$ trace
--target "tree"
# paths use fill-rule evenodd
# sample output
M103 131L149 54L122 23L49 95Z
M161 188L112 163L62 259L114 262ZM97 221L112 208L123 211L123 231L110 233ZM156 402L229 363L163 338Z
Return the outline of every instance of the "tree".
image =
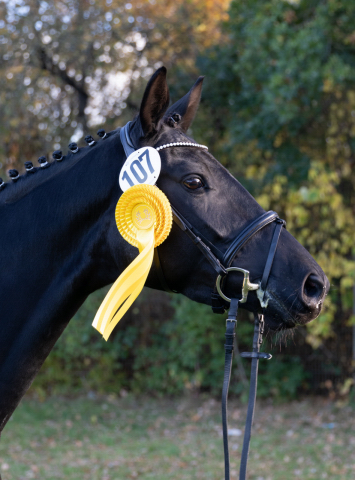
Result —
M231 5L228 27L230 41L228 45L211 50L209 56L199 61L215 65L216 59L220 61L214 79L215 102L229 105L229 112L222 115L221 131L229 147L229 153L235 152L233 168L254 193L265 208L271 208L286 216L289 229L307 247L324 269L331 281L331 301L321 318L309 326L309 341L318 346L321 337L332 335L332 329L340 317L344 324L351 319L351 287L355 280L354 243L355 219L355 29L355 4L349 0L305 1L253 0L247 3L234 0ZM224 83L234 86L226 90ZM223 97L217 95L220 88Z
M108 129L116 127L118 116L121 124L132 117L132 110L136 113L144 84L155 69L163 64L171 68L177 84L183 83L177 72L183 68L192 75L197 75L194 57L221 35L218 24L225 16L229 1L210 0L204 4L197 0L186 2L182 0L171 1L153 0L142 2L83 0L53 1L29 0L0 3L0 31L1 85L2 143L0 154L7 165L19 167L20 163L68 143L69 139L78 140L98 125L106 123Z

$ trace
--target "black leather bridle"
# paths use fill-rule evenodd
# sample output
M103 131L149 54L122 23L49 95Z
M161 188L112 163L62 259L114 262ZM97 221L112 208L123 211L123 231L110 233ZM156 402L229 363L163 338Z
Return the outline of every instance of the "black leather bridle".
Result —
M230 304L226 326L225 362L224 379L222 393L222 416L225 468L225 480L230 480L227 416L227 399L230 380L238 307L239 303L246 302L249 290L256 290L262 312L268 306L267 286L282 228L286 226L286 222L278 217L277 213L273 211L268 211L257 218L244 228L236 237L224 254L197 230L194 226L189 223L177 209L172 206L173 220L180 229L185 232L213 267L217 274L216 285L211 295L212 308L215 313L224 313L226 309L226 302ZM259 231L273 222L276 224L274 230L266 262L260 283L255 284L249 282L249 271L230 266L244 245ZM255 326L252 352L244 352L241 356L252 359L250 387L246 425L244 437L239 480L245 480L252 424L255 406L257 382L258 363L259 359L271 359L271 354L259 353L264 327L264 315L255 313ZM223 281L230 271L238 271L244 274L244 278L241 299L234 298L230 299L223 294L222 289ZM136 150L129 133L131 121L120 129L120 138L127 157ZM161 285L165 291L174 292L169 287L162 269L157 247L154 254L154 259ZM179 142L165 145L156 149L178 146L207 147L189 142Z
M185 232L213 267L218 276L223 277L227 275L233 261L244 245L258 232L271 223L276 222L275 229L264 271L258 290L262 291L262 296L258 294L263 309L267 304L266 288L281 230L286 225L285 221L280 219L275 211L269 211L263 214L243 229L232 242L224 254L214 245L191 224L190 224L176 208L171 205L174 223L184 232ZM129 133L131 121L120 129L120 138L127 157L137 149L134 145ZM158 248L155 249L154 260L156 265L160 282L163 289L169 292L178 293L171 289L166 279L160 262ZM224 313L226 305L220 294L221 293L216 291L212 293L212 308L215 313ZM208 148L201 145L195 144L191 142L179 142L164 145L164 148L177 146L178 145L184 146L189 145L199 147ZM156 147L159 149L163 147Z

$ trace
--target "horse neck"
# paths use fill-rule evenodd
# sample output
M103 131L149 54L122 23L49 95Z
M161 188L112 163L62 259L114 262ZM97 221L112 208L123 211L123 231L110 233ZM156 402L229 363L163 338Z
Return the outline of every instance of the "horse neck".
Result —
M115 280L119 271L123 269L121 253L113 254L113 242L116 250L126 248L126 242L120 240L113 221L115 206L120 194L117 180L120 166L125 159L118 135L114 135L93 148L83 149L80 157L70 156L64 159L62 164L51 165L47 170L33 174L33 178L23 178L15 185L7 186L0 208L0 217L2 222L0 259L1 277L0 299L2 308L0 346L0 425L5 422L29 386L44 360L70 319L90 292Z
M3 231L6 235L5 244L10 244L17 257L11 261L14 277L21 281L21 273L26 271L34 262L37 268L31 271L33 282L41 284L44 276L46 284L54 282L58 274L71 277L74 272L78 275L94 265L99 269L103 251L108 248L107 238L103 233L103 227L107 221L107 214L113 210L120 194L117 180L120 167L124 159L118 136L114 135L95 147L82 149L81 158L71 154L60 164L53 165L45 171L36 173L31 179L24 178L21 185L9 186L8 195L0 211L2 217ZM62 272L67 264L71 265L72 271ZM88 292L97 286L94 278L94 286L86 285ZM27 193L26 188L29 181L33 181ZM18 191L10 192L12 187L19 187ZM25 191L22 196L21 190Z

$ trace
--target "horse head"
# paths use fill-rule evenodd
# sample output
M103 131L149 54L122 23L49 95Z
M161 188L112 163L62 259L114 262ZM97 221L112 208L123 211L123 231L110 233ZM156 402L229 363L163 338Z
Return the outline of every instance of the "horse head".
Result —
M130 127L130 137L135 147L152 146L161 150L162 168L157 185L167 196L171 203L201 235L215 251L221 261L239 233L266 212L243 187L212 155L205 147L191 145L194 141L187 133L195 115L200 101L203 77L201 77L184 97L169 107L169 93L166 81L166 73L164 66L155 73L148 84L144 94L139 114ZM266 291L267 307L264 311L266 323L272 329L288 328L311 321L319 315L329 284L323 271L311 256L286 229L282 229ZM162 283L192 299L202 303L211 304L211 292L216 282L216 272L182 230L175 224L169 237L159 248L161 268L166 281L159 280L157 268L153 268L147 284L154 288L160 288ZM230 265L242 268L250 272L251 281L257 283L261 281L275 227L275 223L270 223L253 235L230 261ZM229 274L224 283L224 290L227 297L240 297L242 277L238 274ZM261 307L256 292L251 292L244 307L251 311L259 311Z

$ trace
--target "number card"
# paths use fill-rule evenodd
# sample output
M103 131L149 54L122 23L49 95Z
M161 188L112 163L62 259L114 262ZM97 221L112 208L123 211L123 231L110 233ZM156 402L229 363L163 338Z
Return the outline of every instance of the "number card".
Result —
M140 184L145 184L154 185L156 182L159 176L161 168L161 159L158 151L152 147L143 147L132 153L126 160L121 170L119 177L119 183L120 187L123 192L132 186Z

